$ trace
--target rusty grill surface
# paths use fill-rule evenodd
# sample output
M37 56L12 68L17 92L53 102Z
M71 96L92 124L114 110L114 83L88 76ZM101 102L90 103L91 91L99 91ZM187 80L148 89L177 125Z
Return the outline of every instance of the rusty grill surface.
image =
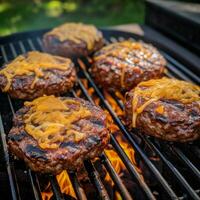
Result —
M105 98L104 94L101 89L97 87L88 71L83 69L80 65L84 63L88 67L90 64L88 59L84 58L78 61L75 61L78 68L79 79L75 88L65 95L76 96L76 90L81 90L83 97L93 103L93 100L82 82L83 78L87 80L89 85L94 89L96 95L100 100L100 105L109 112L113 120L118 127L123 135L134 150L136 154L138 162L143 163L143 170L148 172L148 176L151 177L150 182L153 180L156 184L150 185L147 179L142 179L135 166L131 161L117 140L115 135L111 135L111 144L123 162L130 176L144 195L143 197L136 197L133 199L200 199L200 167L199 163L200 155L199 141L185 144L176 144L158 140L141 134L134 130L130 133L115 112L111 105ZM6 136L12 125L12 118L17 110L23 105L23 101L11 99L7 94L0 94L0 173L5 173L6 185L2 180L2 176L0 175L0 185L4 184L4 188L8 188L9 198L14 200L23 199L34 199L38 200L42 199L41 194L41 175L35 173L26 167L24 163L13 158L8 151L6 143ZM38 31L36 32L29 32L6 37L0 40L0 64L7 62L14 58L18 55L31 50L37 50L42 51L42 45L41 40L42 34L46 31ZM159 49L168 62L167 67L168 69L167 76L193 82L199 85L200 81L198 76L182 63L178 62L175 58L161 49ZM96 193L97 199L111 199L97 168L92 161L88 160L84 163L85 168L88 173L90 181L95 189ZM115 170L105 152L100 157L100 162L105 168L109 174L122 199L126 199L131 200L133 197ZM140 39L136 35L116 31L102 30L107 43L119 41L126 39ZM49 180L53 194L53 199L60 200L73 198L66 197L61 191L59 185L55 176L44 175ZM77 199L83 200L87 199L86 195L78 180L75 172L68 172L72 184L76 195ZM28 184L22 185L18 182L19 176L18 169L22 169L26 177ZM116 102L119 107L123 110L123 102L114 94L110 94ZM31 188L29 196L24 198L23 191L27 187Z

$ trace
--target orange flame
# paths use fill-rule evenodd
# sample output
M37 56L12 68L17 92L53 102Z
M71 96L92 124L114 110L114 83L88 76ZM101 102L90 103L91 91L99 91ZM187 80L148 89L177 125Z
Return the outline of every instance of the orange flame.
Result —
M56 176L58 182L61 187L61 192L69 195L75 198L76 198L76 196L70 180L67 172L66 171L62 171L59 175Z
M137 166L135 159L135 152L134 150L131 146L125 139L120 131L118 127L113 121L111 116L108 111L104 109L107 114L107 117L108 127L111 133L115 135L115 137L137 170L141 175L141 179L142 177L143 179L141 171ZM126 168L123 162L113 148L108 148L104 150L106 154L115 170L116 170L117 174L122 175ZM61 174L57 175L57 179L62 192L75 198L76 198L76 196L71 183L68 175L66 171L63 171ZM118 116L119 117L123 116L123 112L112 96L107 92L103 91L104 96ZM92 98L96 105L100 105L100 100L95 93L94 89L88 86L88 81L85 79L81 79L82 82L84 86L87 90L89 94ZM52 192L47 190L45 190L42 194L42 199L44 200L48 200L52 197ZM110 177L108 171L105 177L105 180L113 186L114 184L111 178ZM120 92L116 92L116 95L122 102L124 99L123 95ZM115 199L122 199L119 193L116 190L115 195ZM81 97L82 93L80 89L79 88L76 92L77 96ZM82 62L80 67L85 68L85 66Z
M56 176L58 182L61 189L61 192L71 196L72 197L76 198L76 196L70 180L67 172L66 171L62 171L59 175ZM42 199L45 200L49 200L52 196L53 195L52 191L49 191L50 187L50 184L48 184L47 188L42 193Z
M43 200L47 200L51 199L51 198L53 194L51 190L50 192L50 183L49 183L45 190L46 191L41 192L41 195Z

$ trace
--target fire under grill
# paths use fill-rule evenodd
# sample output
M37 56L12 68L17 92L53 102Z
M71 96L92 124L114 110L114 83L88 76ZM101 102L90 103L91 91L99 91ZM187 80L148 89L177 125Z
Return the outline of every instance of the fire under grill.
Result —
M90 58L83 58L75 61L79 77L77 84L71 92L67 93L68 96L79 96L93 103L98 104L108 113L113 131L109 146L98 159L85 161L84 165L87 176L86 180L80 180L79 174L75 172L63 172L57 176L36 174L26 167L24 163L11 156L7 148L6 141L6 137L12 125L12 119L16 111L23 105L23 101L11 99L7 94L0 94L0 100L1 104L0 111L0 184L1 198L6 199L20 200L27 199L51 199L62 200L67 199L71 200L76 199L82 200L89 199L125 199L129 200L134 199L200 199L200 167L199 163L200 155L199 141L185 144L177 144L163 141L141 134L136 130L129 131L121 119L121 114L123 111L123 102L122 95L115 93L108 93L97 87L87 69L90 64ZM41 36L46 31L38 31L36 32L29 32L6 37L2 39L0 49L0 64L7 62L18 55L31 50L37 50L42 51ZM189 70L189 68L161 49L159 49L168 61L166 75L170 77L174 77L199 84L200 80L196 74ZM139 39L137 35L115 31L103 30L104 36L107 43L119 41L126 39Z

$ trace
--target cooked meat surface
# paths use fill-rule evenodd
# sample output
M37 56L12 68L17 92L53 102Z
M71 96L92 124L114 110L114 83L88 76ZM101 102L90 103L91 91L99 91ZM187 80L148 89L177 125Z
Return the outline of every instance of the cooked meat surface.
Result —
M57 56L54 56L36 51L32 51L25 54L21 55L17 57L9 63L4 65L0 72L0 89L4 92L8 92L12 97L22 99L33 99L40 96L44 95L59 94L65 93L67 91L72 88L76 80L76 73L75 68L73 62L69 59Z
M58 55L66 57L76 57L87 56L95 51L100 49L103 45L103 38L102 34L97 28L92 25L88 25L80 23L66 23L62 25L55 28L49 32L46 33L43 37L43 43L44 49L45 51L55 55Z
M162 139L170 141L185 142L194 140L200 138L200 87L180 80L163 78L162 79L152 80L140 83L136 88L131 91L127 93L126 97L125 106L125 115L127 122L130 127L135 127L141 130L145 134L151 135Z
M126 91L131 89L139 83L143 81L155 78L161 78L163 74L166 62L162 55L152 45L141 42L135 42L127 40L127 41L120 42L114 43L104 47L94 55L93 62L94 60L92 67L91 72L97 84L109 90L124 90Z
M106 115L101 108L93 105L89 102L79 98L44 96L45 97L40 97L31 102L25 102L25 106L19 110L14 118L14 124L8 135L8 145L10 150L21 159L23 159L32 170L42 173L48 173L57 174L64 170L75 170L81 167L85 159L91 159L99 155L103 150L109 141L109 132L106 125Z

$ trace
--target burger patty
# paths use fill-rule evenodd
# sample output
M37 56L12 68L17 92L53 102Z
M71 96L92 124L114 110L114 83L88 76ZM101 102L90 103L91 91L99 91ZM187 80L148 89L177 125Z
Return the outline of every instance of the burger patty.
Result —
M141 42L124 41L120 42L114 43L104 47L94 55L93 60L93 64L91 70L91 72L94 78L96 83L105 88L111 90L124 90L126 91L131 89L135 86L142 81L149 80L149 79L158 78L162 77L166 63L166 62L162 55L152 45Z
M57 55L59 55L65 57L78 57L87 56L94 52L102 47L104 43L102 33L92 25L89 25L77 23L67 23L55 28L49 32L46 33L43 37L43 46L45 51L52 54Z
M194 140L200 138L200 95L199 99L189 103L184 103L180 101L182 100L178 100L171 98L161 98L154 101L152 96L151 102L145 106L143 110L137 115L136 120L134 126L133 119L134 110L133 107L133 101L137 94L134 89L126 94L125 107L125 115L127 123L130 127L134 127L140 129L142 133L157 137L158 138L169 141L185 142ZM141 95L138 99L139 99L137 103L141 105L136 107L138 108L146 102L145 98L147 97ZM198 89L197 94L200 94L200 89ZM177 85L180 84L180 81L177 81ZM139 85L140 88L144 87ZM185 88L186 92L188 88ZM143 89L146 90L145 86Z
M106 116L101 108L93 105L89 102L79 98L61 97L57 98L53 96L49 96L47 97L41 97L26 105L24 107L17 111L13 121L13 127L8 135L8 145L11 152L21 159L23 159L32 170L42 173L48 173L57 174L64 170L77 170L83 165L83 161L87 159L91 159L99 155L103 150L109 141L109 132L106 126ZM57 117L50 118L49 112L61 112L61 114L56 114L57 116L65 113L65 122L59 132L52 132L56 127L55 123L50 135L44 136L50 131L47 127L45 131L38 140L38 133L34 132L32 134L27 127L28 126L27 117L30 117L29 113L33 114L31 120L31 127L37 128L33 131L37 131L40 126L44 130L45 125L48 121L48 127L51 126L51 122L58 123L58 119L54 119ZM33 116L36 115L36 110L42 108L44 113L48 113L47 118L44 118L42 122L35 121ZM55 101L60 101L65 105L67 105L67 110L61 110ZM33 112L34 101L38 101L38 108ZM53 103L47 109L48 102ZM61 123L57 128L62 125Z
M2 70L0 72L0 87L2 91L7 92L14 98L25 99L33 99L42 95L61 94L66 92L71 89L76 81L76 71L74 65L71 60L57 56L53 56L35 51L33 51L26 54L18 56L15 60L9 63L4 65ZM12 75L14 72L14 70L7 69L8 67L12 66L21 70L29 65L34 68L38 68L42 73L42 75L37 75L33 69L27 69L26 73L20 73ZM46 59L45 64L50 66L43 69L42 65L44 61L41 62L41 57L45 59L46 56L51 58L51 60ZM6 76L7 73L13 77L10 81L10 85L9 88L5 90L8 83L8 79ZM57 66L61 65L65 66L65 70L57 68ZM30 59L34 59L34 63L31 63ZM19 64L23 61L24 65ZM16 61L20 58L20 62ZM6 72L2 72L3 69Z

